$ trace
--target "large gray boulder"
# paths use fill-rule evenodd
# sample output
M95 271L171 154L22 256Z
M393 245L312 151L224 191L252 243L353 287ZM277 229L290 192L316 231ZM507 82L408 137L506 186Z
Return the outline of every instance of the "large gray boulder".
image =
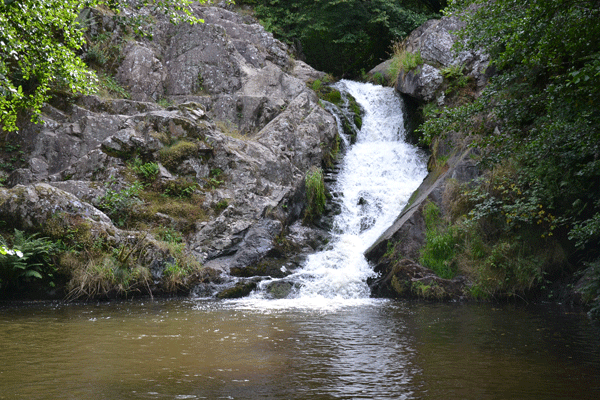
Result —
M456 32L464 27L465 23L458 16L446 16L436 20L430 20L412 32L403 43L404 50L414 54L419 53L425 63L411 71L400 71L395 89L422 102L427 102L437 99L440 104L444 101L443 85L444 81L441 71L445 68L453 67L462 68L462 73L475 81L477 90L481 90L488 81L487 69L489 62L489 56L482 51L464 50L459 52L455 51L455 45L459 39ZM381 64L373 69L370 73L372 75L385 70L385 64ZM388 77L387 80L393 80L393 77Z
M443 82L443 77L438 69L428 64L424 64L408 72L400 72L396 86L396 89L400 92L422 101L428 102L434 100Z

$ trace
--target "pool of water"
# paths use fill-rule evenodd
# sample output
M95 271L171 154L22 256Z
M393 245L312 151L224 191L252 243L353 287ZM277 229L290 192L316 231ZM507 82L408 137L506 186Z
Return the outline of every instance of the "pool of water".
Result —
M570 312L557 306L528 306L476 304L434 304L373 300L339 303L331 307L277 307L277 301L270 307L248 301L222 301L195 299L133 301L93 304L37 303L15 306L0 306L0 399L444 399L600 399L600 332L583 314Z

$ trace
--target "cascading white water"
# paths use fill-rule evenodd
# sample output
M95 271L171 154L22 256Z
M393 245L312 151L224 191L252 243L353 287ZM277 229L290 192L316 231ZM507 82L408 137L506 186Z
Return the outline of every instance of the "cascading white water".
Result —
M356 143L349 147L343 159L334 191L341 194L342 212L335 217L332 239L327 249L309 256L303 268L284 279L294 282L299 289L292 294L292 304L314 305L339 300L365 299L370 297L366 279L375 275L362 253L391 225L426 174L425 157L416 147L405 142L405 134L402 101L392 88L344 80L337 84L337 89L350 93L365 110L362 128L358 134Z

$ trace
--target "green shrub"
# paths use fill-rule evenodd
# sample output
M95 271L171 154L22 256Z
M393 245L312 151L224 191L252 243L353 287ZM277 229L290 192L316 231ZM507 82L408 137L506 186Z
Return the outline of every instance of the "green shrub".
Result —
M56 272L56 268L51 261L51 255L55 253L57 249L56 245L47 238L42 237L38 237L38 234L26 235L21 231L15 229L14 234L12 247L8 245L4 238L0 235L0 289L5 290L14 290L19 288L36 280L46 280L49 286L54 287L54 275Z
M333 90L331 91L325 95L325 100L335 104L339 104L341 101L341 95L340 91L336 90Z
M155 181L160 171L159 165L153 162L143 163L143 161L136 157L131 165L131 167L138 177L143 181L147 183L151 183L151 182Z
M175 180L168 181L164 183L162 187L164 194L171 197L186 198L191 197L194 192L198 187L198 184L194 182L190 182L184 178L180 177Z
M386 84L386 80L385 76L381 73L380 72L376 72L371 78L371 81L376 84L379 85L384 85Z
M147 287L150 279L150 273L147 268L137 265L127 265L126 261L119 260L119 252L122 252L124 248L116 249L112 255L105 255L99 259L93 259L89 261L85 267L76 269L72 278L68 285L68 299L88 298L87 299L102 297L126 295L132 291L140 288Z
M130 186L119 191L108 189L105 195L101 197L97 200L98 204L98 208L105 212L115 224L121 227L125 226L131 218L134 206L142 203L138 196L143 188L142 184L139 182L135 182Z
M174 292L179 289L189 287L189 278L202 270L202 266L195 257L185 250L185 245L182 243L169 243L167 247L172 257L172 261L168 262L164 270L164 274L162 279L164 287L170 292Z
M228 207L229 203L226 199L223 199L221 200L215 204L214 208L215 212L219 213Z
M594 262L590 263L586 263L587 268L584 272L584 277L583 281L584 283L580 290L583 299L590 307L589 315L594 318L600 319L600 259L598 259Z
M312 87L310 88L316 92L317 92L322 89L323 84L322 86L322 81L318 79L317 79L315 80L314 80L310 86Z
M114 77L102 72L97 73L99 88L99 93L101 97L110 98L123 98L128 99L130 96L126 89L122 87Z
M321 215L325 209L326 201L326 197L322 169L317 167L312 167L307 173L305 179L307 201L307 205L305 211L305 219L310 221Z
M420 52L412 53L405 50L403 45L399 42L393 45L393 54L390 65L387 72L391 80L391 86L394 86L397 82L398 75L402 72L409 72L416 68L424 63L422 58Z
M465 87L469 82L473 78L464 74L464 65L451 65L441 69L440 72L444 78L447 84L446 94L450 94L456 91Z
M158 239L170 243L178 244L183 242L183 237L181 233L169 227L159 227L155 233Z
M219 168L213 168L210 172L208 177L203 179L205 182L203 186L206 190L214 189L218 187L222 184L224 183L223 176L223 171Z
M455 229L449 228L445 225L441 219L439 206L429 201L424 208L424 214L426 226L426 241L425 245L421 250L420 263L431 269L439 276L446 279L450 279L454 277L456 273L456 269L453 265L453 260L455 253L455 247L458 242Z

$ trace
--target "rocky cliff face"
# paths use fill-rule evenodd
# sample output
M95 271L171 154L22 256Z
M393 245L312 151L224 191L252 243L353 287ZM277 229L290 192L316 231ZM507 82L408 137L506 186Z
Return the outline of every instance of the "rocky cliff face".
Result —
M23 122L19 133L8 139L24 153L19 167L7 177L7 187L0 188L0 215L14 228L44 231L48 220L60 212L85 221L93 230L111 236L115 246L129 236L164 226L183 231L188 250L206 266L220 271L239 270L258 263L266 256L281 255L278 242L300 251L313 249L315 236L323 232L311 232L300 225L304 203L304 176L311 166L319 165L334 145L337 128L333 117L321 107L315 94L307 88L305 81L323 76L302 62L291 60L286 45L276 40L255 21L222 8L197 6L194 10L206 23L192 26L188 24L175 26L165 21L155 22L153 40L130 40L123 46L116 77L129 94L129 99L111 99L87 96L68 101L57 101L45 107L41 126ZM134 217L119 223L98 209L108 194L120 193L142 178L131 165L157 163L159 169L154 181L145 183L146 196L132 208ZM174 212L166 205L159 210L149 207L152 191L167 198L167 203L190 201L196 211ZM119 31L112 19L94 10L95 29L102 32Z

